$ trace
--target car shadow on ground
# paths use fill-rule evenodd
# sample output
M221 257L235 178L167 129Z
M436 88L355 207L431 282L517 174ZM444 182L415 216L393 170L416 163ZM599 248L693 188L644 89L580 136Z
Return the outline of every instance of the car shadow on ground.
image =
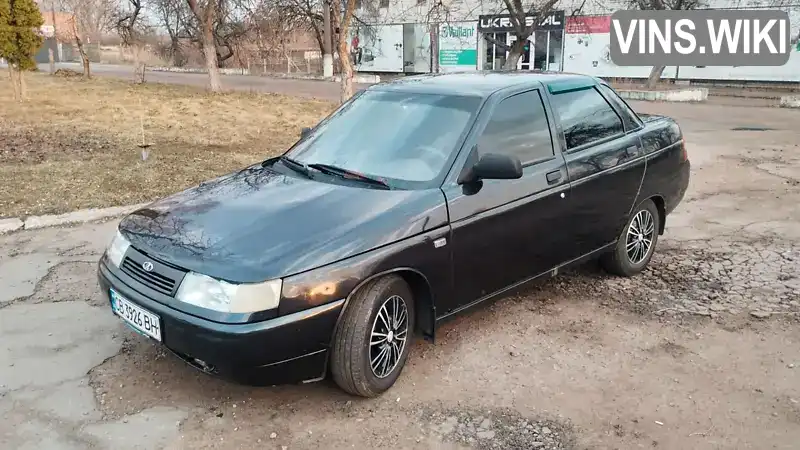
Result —
M339 391L328 381L303 385L287 385L271 387L255 387L240 384L206 374L184 362L162 346L144 338L122 326L125 339L121 352L90 371L90 380L100 407L108 416L117 417L135 413L153 406L171 406L207 409L223 413L224 409L253 401L277 406L291 404L300 400L315 401L348 400L347 395Z
M240 404L252 401L277 406L308 402L315 404L345 403L358 399L341 392L329 377L320 382L306 384L265 387L247 386L209 375L186 363L160 345L139 335L120 324L124 342L120 353L90 371L90 377L100 408L110 417L119 417L159 405L200 408L216 411L227 405ZM557 284L572 276L608 277L597 264L590 262L577 268L572 272L557 277L538 280L525 287L482 303L445 322L437 331L435 343L416 336L408 364L403 375L413 371L419 362L433 356L446 365L448 359L458 360L461 340L468 342L491 333L493 325L514 319L516 307L508 305L524 305L525 309L546 315L555 314L554 306L559 295ZM402 375L398 384L404 384Z

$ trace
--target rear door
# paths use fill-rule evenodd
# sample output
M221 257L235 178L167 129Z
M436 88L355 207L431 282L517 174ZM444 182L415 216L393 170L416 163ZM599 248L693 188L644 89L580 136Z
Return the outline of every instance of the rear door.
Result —
M574 238L573 259L592 252L614 241L624 226L638 193L645 170L645 163L638 133L641 124L630 120L614 101L610 101L600 92L607 88L597 85L589 85L567 91L551 93L550 101L556 116L572 189L572 206L570 226L566 231Z
M448 205L452 229L451 241L456 294L454 298L437 300L437 308L440 314L445 315L507 287L548 270L560 262L561 255L559 230L568 211L569 190L564 159L553 141L555 130L552 118L546 112L543 101L543 94L537 89L505 95L483 113L466 144L468 149L477 144L478 153L501 153L513 155L519 158L523 166L523 178L512 180L484 180L477 186L458 185L450 176L443 186ZM456 175L467 162L460 157L454 167Z

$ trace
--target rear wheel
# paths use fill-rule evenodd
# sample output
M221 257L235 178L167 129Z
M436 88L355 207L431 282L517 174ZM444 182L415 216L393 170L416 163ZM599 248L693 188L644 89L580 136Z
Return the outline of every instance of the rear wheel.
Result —
M391 387L399 376L406 361L410 347L410 339L414 329L414 304L410 288L402 278L396 275L390 275L370 282L355 293L350 300L336 329L331 352L331 371L334 381L344 390L351 394L366 397L376 397Z
M652 257L658 238L658 227L661 219L656 205L650 200L646 200L635 209L623 231L613 251L604 255L601 259L601 263L607 271L620 276L630 277L642 271L647 265Z

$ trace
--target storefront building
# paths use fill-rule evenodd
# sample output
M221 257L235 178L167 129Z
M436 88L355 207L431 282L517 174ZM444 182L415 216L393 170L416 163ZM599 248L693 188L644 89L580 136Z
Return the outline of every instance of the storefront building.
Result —
M354 27L360 38L356 69L363 72L408 73L453 72L502 69L508 57L508 49L515 39L510 15L493 13L504 10L502 2L467 0L452 3L453 9L446 16L451 22L442 22L430 16L428 3L415 0L396 0L377 10L373 19ZM522 56L517 63L517 70L538 71L564 71L609 78L643 79L648 76L651 68L643 66L617 66L610 58L610 16L614 11L627 8L628 3L622 0L611 0L602 4L588 4L582 0L559 0L556 11L538 19L532 15L526 18L528 26L538 21L535 33L530 36ZM778 67L745 67L667 66L662 75L665 79L700 80L730 80L800 82L800 8L787 8L790 17L791 55L786 65ZM709 0L707 8L724 9L748 9L730 0ZM576 16L564 11L581 11ZM363 10L360 17L370 17Z
M561 71L563 67L563 54L565 23L565 16L564 11L555 11L541 19L533 15L526 16L526 26L532 26L538 19L539 23L535 32L528 39L528 43L524 48L522 56L517 63L517 70ZM502 69L509 55L506 47L511 45L517 40L513 33L514 28L509 14L479 15L477 29L480 35L477 43L478 47L478 52L481 56L477 69L486 70L497 70Z

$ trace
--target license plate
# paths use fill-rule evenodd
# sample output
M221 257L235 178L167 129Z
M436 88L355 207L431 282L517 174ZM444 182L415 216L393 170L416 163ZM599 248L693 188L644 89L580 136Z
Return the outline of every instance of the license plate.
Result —
M110 293L113 312L120 317L135 330L158 341L161 341L161 335L160 318L156 315L122 297L111 288Z

